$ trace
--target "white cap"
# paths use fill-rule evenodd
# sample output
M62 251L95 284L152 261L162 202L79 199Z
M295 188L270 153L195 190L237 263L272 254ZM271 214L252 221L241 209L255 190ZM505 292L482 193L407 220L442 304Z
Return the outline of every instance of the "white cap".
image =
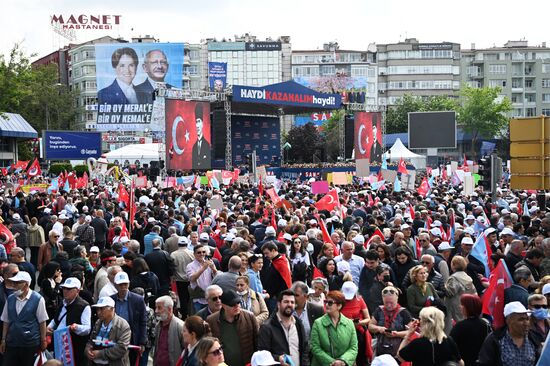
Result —
M62 220L66 220L69 218L64 214L60 214L58 218L58 219Z
M283 239L291 241L292 240L292 236L288 233L284 233L283 235Z
M191 202L188 206L188 208L193 208L196 206L192 203Z
M199 239L201 241L209 241L209 237L208 233L203 232L203 233L200 234Z
M505 215L503 214L508 214L511 212L507 209L503 209L501 210L501 214Z
M99 253L100 252L99 247L95 246L92 246L90 249L90 253L95 252L95 253Z
M15 220L20 220L21 218L19 214L15 213L12 215L12 218Z
M317 220L313 219L312 218L309 222L310 225L316 225L317 224Z
M488 236L496 232L496 229L492 227L487 228L484 232L485 236Z
M474 229L472 227L468 227L464 229L464 232L470 234L470 235L474 235L475 233Z
M110 307L114 308L115 307L115 303L113 299L112 298L108 296L103 296L105 297L101 297L98 301L97 304L91 306L95 308Z
M251 366L261 366L280 365L280 362L274 360L273 356L272 355L269 351L264 350L262 351L258 351L253 354L251 360Z
M501 235L508 235L515 236L515 234L512 229L511 229L507 227L505 227L500 234Z
M474 216L470 214L471 215L467 215L465 220L475 220L475 217Z
M343 293L346 300L350 300L354 298L356 294L358 289L356 285L351 281L346 281L342 286L342 293Z
M473 245L474 243L471 237L464 237L461 242L461 244L464 244Z
M437 220L435 220L431 225L431 227L441 227L442 225L441 221Z
M68 277L60 287L64 288L68 288L73 289L71 288L76 288L80 289L81 288L81 284L80 280L74 277Z
M371 366L397 366L399 365L395 359L389 354L384 354L374 358L371 363Z
M288 223L287 222L285 219L279 219L277 223L277 224L279 227L283 227L287 226Z
M484 224L486 220L485 219L483 216L479 216L476 220L480 223Z
M91 222L92 220L91 216L89 215L88 214L85 218L85 222Z
M233 233L228 233L226 236L225 234L224 241L228 241L231 242L235 239L235 235L231 234Z
M148 223L155 223L156 221L156 219L152 217L151 217L149 218L148 219Z
M265 230L265 235L275 235L276 233L276 231L274 227L272 226L268 226Z
M82 207L82 211L85 212L87 212L89 210L88 205L87 207L86 205Z
M131 240L126 236L122 236L121 238L120 236L119 242L122 244L128 243Z
M337 262L337 269L339 272L346 273L350 271L351 270L350 265L347 261L342 260L342 261Z
M123 271L122 272L118 272L115 276L114 281L114 283L118 285L119 284L130 283L130 281L127 273Z
M181 246L185 246L189 244L189 242L187 238L185 237L179 237L178 241L178 245Z
M10 281L15 282L20 282L24 281L30 284L32 280L31 281L31 277L29 273L24 271L20 271L13 277L9 278Z
M49 208L44 208L44 213L47 214L51 213L52 210Z
M453 249L448 242L444 241L445 242L441 242L438 247L438 251L450 250Z
M434 236L441 237L441 232L439 228L435 227L431 229L430 228L430 233Z
M402 230L410 228L410 225L409 225L405 223L406 224L402 224L400 227L400 230Z
M513 314L532 314L530 313L532 312L525 308L525 307L521 302L517 301L513 301L505 305L504 310L504 316L507 317Z
M359 245L364 245L365 241L364 236L360 234L358 234L351 240L355 243Z
M227 227L227 224L226 223L222 221L223 222L220 222L219 226L222 227L224 226Z
M544 285L542 289L542 294L545 295L550 294L550 283L548 283Z

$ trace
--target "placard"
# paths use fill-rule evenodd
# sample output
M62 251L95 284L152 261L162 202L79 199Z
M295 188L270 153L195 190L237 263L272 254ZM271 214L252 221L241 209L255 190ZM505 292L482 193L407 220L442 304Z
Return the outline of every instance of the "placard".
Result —
M370 174L370 160L368 159L357 159L356 162L356 176L359 177L368 177Z
M325 194L329 192L329 185L328 181L317 181L311 183L311 189L313 194Z
M384 180L387 182L394 182L397 175L397 171L383 169L381 170L383 179Z
M343 172L333 172L332 175L333 184L336 185L346 185L348 184L348 180L347 173Z
M208 200L208 204L210 204L211 209L218 209L218 210L223 208L223 200L220 198L215 198Z

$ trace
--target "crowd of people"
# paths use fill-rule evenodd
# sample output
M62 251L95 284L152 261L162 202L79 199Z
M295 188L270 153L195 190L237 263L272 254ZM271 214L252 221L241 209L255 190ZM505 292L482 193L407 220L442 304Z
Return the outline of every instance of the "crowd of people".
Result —
M2 325L0 365L33 365L38 353L56 348L54 332L68 327L72 344L75 365L140 365L173 366L218 365L241 366L289 365L294 366L411 365L536 365L550 328L548 305L550 298L550 219L544 199L532 192L519 192L500 187L495 203L479 187L470 196L438 179L426 196L410 191L394 192L390 184L373 191L366 185L338 186L338 201L331 211L315 207L322 195L313 195L309 183L282 181L276 200L259 185L235 183L216 189L205 187L135 189L136 210L132 218L118 191L97 183L89 188L52 193L0 190L0 215L7 230L0 245L0 308ZM504 264L513 282L504 291L503 303L485 309L491 282L487 270ZM482 238L487 255L485 264L472 251ZM51 359L47 365L61 364ZM211 207L221 199L222 206Z

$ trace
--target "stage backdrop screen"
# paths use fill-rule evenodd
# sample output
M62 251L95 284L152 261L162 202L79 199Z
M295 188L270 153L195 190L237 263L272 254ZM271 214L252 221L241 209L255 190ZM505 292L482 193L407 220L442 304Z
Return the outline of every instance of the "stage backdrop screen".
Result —
M48 131L43 131L43 141L44 155L46 160L85 160L91 157L96 158L101 157L101 146L102 138L100 132Z
M232 148L233 162L236 167L245 163L245 156L252 153L255 148L258 159L257 164L262 165L267 164L278 165L280 161L280 123L278 117L269 117L239 116L233 115L231 119L232 123L231 127L232 131ZM218 133L224 133L223 130Z
M421 149L434 148L456 148L456 115L454 111L444 111L440 112L411 112L408 114L409 118L408 124L409 148L417 148Z
M172 43L168 44L160 43L113 43L95 45L96 71L96 79L98 94L98 105L97 130L104 131L141 131L147 128L153 131L159 130L159 126L152 126L153 92L160 85L170 88L182 88L184 45L180 43ZM85 75L92 66L84 66L73 69L73 77Z
M380 112L356 112L354 117L355 121L354 127L355 131L355 159L370 159L370 162L381 162L382 150L382 129L381 125L382 115Z
M166 160L168 169L183 170L193 169L206 170L211 168L211 134L210 105L206 102L198 102L179 100L167 99L165 104L166 106ZM225 133L224 130L219 133Z

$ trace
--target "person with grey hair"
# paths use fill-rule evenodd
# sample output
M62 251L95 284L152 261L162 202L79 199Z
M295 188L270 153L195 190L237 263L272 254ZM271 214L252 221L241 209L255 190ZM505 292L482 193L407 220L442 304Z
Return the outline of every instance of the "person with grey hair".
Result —
M138 255L140 251L140 245L139 241L135 240L136 239L132 239L128 242L127 246L128 250Z
M212 281L211 285L218 285L225 290L230 289L236 291L236 279L240 276L240 272L242 261L240 257L235 255L229 259L227 272L220 272L216 275Z
M108 283L103 286L100 290L99 294L99 298L109 296L111 296L117 293L117 290L114 281L115 277L117 273L122 272L122 268L118 265L110 266L107 270L107 277L109 281Z
M170 289L171 279L175 272L175 268L174 261L169 253L161 249L162 242L162 238L156 238L152 240L153 251L146 255L145 254L145 259L151 271L157 276L160 283L159 295L167 295Z
M294 293L296 305L293 314L303 323L306 339L309 339L310 332L314 322L325 313L322 306L313 303L308 301L309 291L307 284L301 281L295 281L290 290Z
M11 251L10 256L10 261L18 266L20 270L28 272L31 277L30 289L34 289L36 284L36 269L31 263L26 261L25 257L26 253L23 249L18 247L14 247Z
M156 299L155 304L155 315L158 321L154 331L155 337L153 360L153 365L166 365L175 366L184 348L183 330L184 326L184 322L173 314L173 310L174 306L174 302L170 296L165 295Z
M524 241L517 239L511 241L509 250L506 254L504 260L507 266L510 273L513 273L515 269L517 264L523 260L522 253L525 248ZM512 236L507 234L504 234L505 230L500 236Z
M540 294L533 294L528 297L528 310L532 311L530 319L531 325L530 330L530 334L536 339L539 344L543 344L547 337L550 330L550 321L548 318L548 304L547 299L544 295Z
M526 307L528 306L528 300L529 294L528 290L529 286L534 282L533 277L530 270L525 266L521 266L513 272L513 277L514 283L511 287L504 289L504 303L507 304L511 302L518 301Z
M59 251L63 251L63 245L58 242L59 237L59 233L52 229L49 232L48 236L48 240L40 246L38 254L38 271L41 271L44 266L52 260L56 256Z
M205 294L205 298L207 302L207 306L203 308L195 314L200 317L206 321L207 317L212 314L218 311L222 308L221 297L223 291L221 287L217 285L211 285L206 288Z
M177 233L177 228L174 226L170 226L168 229L168 233L170 236L165 242L164 249L170 254L175 251L178 250L178 242L180 238L179 237Z

